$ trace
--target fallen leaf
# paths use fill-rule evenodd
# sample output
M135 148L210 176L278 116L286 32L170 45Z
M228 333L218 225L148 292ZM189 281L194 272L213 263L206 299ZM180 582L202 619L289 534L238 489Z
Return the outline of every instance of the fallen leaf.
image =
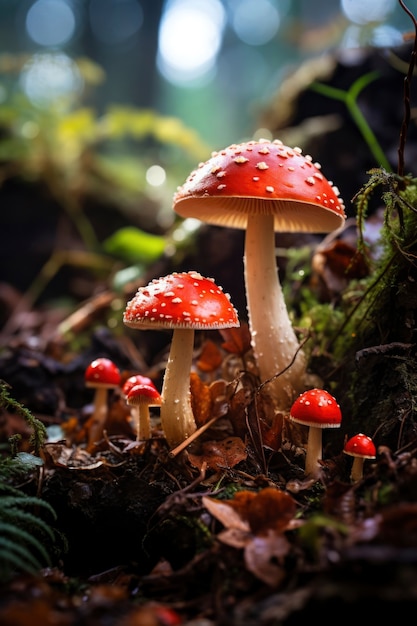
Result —
M204 341L201 350L199 357L196 363L197 367L203 372L207 373L211 373L218 369L222 363L223 359L223 355L216 343L209 339Z
M251 349L251 337L248 324L246 323L241 323L239 327L222 329L218 330L225 341L220 345L223 349L230 353L242 356Z
M212 402L209 386L203 382L196 372L191 372L190 377L190 386L191 404L194 417L197 427L200 427L206 423L212 416L211 414Z
M227 468L231 468L247 458L247 453L245 444L239 437L228 437L220 441L207 441L202 444L202 455L196 455L189 453L189 462L200 470L205 462L208 468L217 471Z
M261 580L271 587L275 587L279 585L285 577L286 573L283 560L288 553L290 548L290 544L284 535L269 531L265 536L254 536L250 542L248 542L244 550L245 563L248 570Z

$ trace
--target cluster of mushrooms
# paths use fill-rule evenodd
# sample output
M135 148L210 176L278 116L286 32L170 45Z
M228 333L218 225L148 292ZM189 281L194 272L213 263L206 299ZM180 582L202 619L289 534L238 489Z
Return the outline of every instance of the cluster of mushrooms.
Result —
M277 409L289 415L289 419L309 427L305 474L316 474L322 451L321 440L322 428L339 427L341 422L340 406L328 392L320 389L306 390L306 360L288 314L279 278L275 248L275 232L294 232L327 233L342 228L346 218L343 202L336 187L322 175L320 166L298 148L290 148L278 140L250 140L213 153L209 159L194 170L174 195L173 210L183 218L195 218L212 225L245 229L244 268L248 320L252 347L261 383L268 382L268 391ZM211 278L206 278L194 270L161 277L140 288L126 306L123 318L125 326L137 329L171 329L173 333L160 399L161 426L168 444L172 448L186 441L196 430L190 397L190 380L195 330L238 327L241 323L230 298ZM355 477L360 473L360 442L347 443L345 453L355 455ZM372 458L372 449L368 446L366 458ZM145 426L142 422L137 431L144 432ZM128 402L135 403L129 392Z

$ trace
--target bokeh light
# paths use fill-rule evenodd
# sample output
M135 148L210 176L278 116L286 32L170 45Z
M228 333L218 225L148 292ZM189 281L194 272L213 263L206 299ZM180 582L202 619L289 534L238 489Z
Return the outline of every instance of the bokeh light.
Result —
M185 84L200 78L213 69L222 43L223 32L225 25L225 12L221 3L217 0L171 0L167 5L163 14L159 30L158 53L157 65L160 72L168 81L174 84Z
M71 58L62 53L43 53L33 55L24 67L20 76L21 85L27 97L35 104L42 106L47 105L54 101L67 97L76 98L81 91L83 86L83 81L76 64Z
M258 0L254 3L253 0L243 0L234 5L232 16L232 25L239 38L244 42L250 45L264 45L274 37L278 31L280 25L281 19L278 7L274 6L269 0Z
M341 8L347 19L357 24L365 24L375 22L380 22L386 19L389 14L393 11L397 3L396 0L341 0Z
M38 0L32 4L27 13L25 25L28 36L36 43L43 46L63 46L72 39L76 29L76 18L72 6L65 0Z

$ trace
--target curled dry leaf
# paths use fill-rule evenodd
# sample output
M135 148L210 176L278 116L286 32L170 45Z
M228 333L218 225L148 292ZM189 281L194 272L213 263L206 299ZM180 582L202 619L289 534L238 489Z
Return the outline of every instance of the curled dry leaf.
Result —
M208 468L216 471L220 471L226 468L231 468L247 458L247 453L245 444L240 438L234 437L228 437L220 441L209 441L202 444L202 455L189 454L189 460L191 464L201 470L204 463L206 463Z
M232 354L242 356L251 349L251 338L248 323L241 322L240 326L236 328L232 328L220 329L219 331L224 341L221 345L223 349Z
M221 365L223 360L223 355L221 351L215 342L207 338L203 343L199 357L196 363L197 367L203 372L207 373L211 373L218 369Z
M296 511L296 503L290 495L278 489L268 487L258 492L242 491L235 494L233 499L225 501L216 500L209 497L203 497L203 504L213 517L222 523L225 529L219 533L218 539L229 546L244 549L244 556L247 569L270 586L278 586L285 576L285 570L283 566L283 559L288 553L290 545L284 534L285 530L291 527Z
M191 404L194 417L197 427L204 425L212 416L211 415L212 401L209 386L203 382L196 372L191 372L190 377L190 384Z

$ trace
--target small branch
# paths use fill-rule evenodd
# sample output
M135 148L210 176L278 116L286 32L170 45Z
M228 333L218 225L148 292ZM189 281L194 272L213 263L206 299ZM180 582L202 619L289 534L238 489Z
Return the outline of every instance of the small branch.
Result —
M399 176L404 177L404 152L406 140L410 119L410 87L417 56L417 22L414 16L411 12L405 5L403 1L399 0L399 3L403 9L409 16L413 22L415 31L414 44L409 63L407 74L404 79L404 115L400 133L400 139L398 151L398 167L397 172Z

